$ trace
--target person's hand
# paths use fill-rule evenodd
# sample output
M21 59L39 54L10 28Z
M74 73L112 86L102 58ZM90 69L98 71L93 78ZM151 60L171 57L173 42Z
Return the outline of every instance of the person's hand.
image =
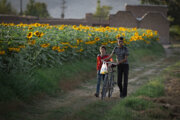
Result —
M105 60L103 59L101 59L101 62L105 62Z
M113 64L108 64L108 67L111 67L112 65Z
M118 65L118 62L117 62L115 63L114 64L114 65Z
M117 65L118 63L118 65L124 62L120 61L118 61Z
M127 61L128 60L124 59L120 61L118 61L118 64L121 64Z

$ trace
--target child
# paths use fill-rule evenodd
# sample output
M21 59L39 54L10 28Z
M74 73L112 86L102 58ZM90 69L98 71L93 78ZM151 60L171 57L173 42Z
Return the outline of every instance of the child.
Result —
M105 46L101 46L100 49L100 54L97 55L97 86L95 96L98 97L99 97L100 86L102 78L104 81L104 76L106 75L100 74L100 72L102 65L102 60L110 56L106 54L106 47ZM109 59L108 61L110 61Z

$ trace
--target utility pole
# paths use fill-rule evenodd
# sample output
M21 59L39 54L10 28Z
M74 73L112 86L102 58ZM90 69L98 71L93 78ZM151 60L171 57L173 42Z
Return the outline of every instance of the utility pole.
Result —
M65 0L62 0L62 4L61 7L62 11L61 14L61 18L64 19L65 13L65 9L68 7L65 6L66 2Z
M22 0L20 0L20 15L22 15L23 14L22 9Z
M101 24L102 14L101 1L99 0L97 0L97 8L99 11L99 16L98 14L99 20L100 25Z

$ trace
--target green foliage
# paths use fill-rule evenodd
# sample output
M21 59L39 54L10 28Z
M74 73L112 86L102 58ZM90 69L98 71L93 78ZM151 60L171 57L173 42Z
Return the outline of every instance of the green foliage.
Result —
M180 26L176 25L172 26L170 28L170 39L171 43L175 43L178 42L176 43L180 42Z
M115 105L114 106L111 110L110 109L106 115L105 115L104 119L107 120L115 120L119 119L130 120L139 120L138 113L135 111L143 111L150 108L154 108L155 105L151 102L145 100L141 98L135 97L129 97L127 98L126 98L122 100Z
M51 17L50 16L47 9L47 5L45 3L37 2L33 1L35 0L29 0L29 4L28 2L27 7L25 13L27 15L35 16L43 18Z
M178 0L141 0L141 3L144 4L148 3L149 4L163 5L167 5L168 7L168 15L170 19L171 17L171 25L180 25L180 11L179 13L180 9L180 1Z
M0 14L16 14L16 10L13 8L12 7L10 3L6 0L0 0Z
M180 1L178 0L167 0L168 10L168 15L174 20L171 21L171 25L179 25L180 27L180 11L179 13L180 9Z
M136 91L133 95L134 96L140 96L141 95L151 97L159 97L164 95L164 84L161 83L163 83L163 79L161 78L157 78L157 80L150 81L149 83Z
M56 91L61 91L61 88L59 88L59 83L60 81L69 82L67 79L73 79L74 76L78 77L83 75L78 73L88 73L95 70L95 58L91 58L93 59L78 60L66 63L60 66L57 66L53 68L43 68L35 69L34 71L34 75L30 77L28 73L22 73L18 72L10 73L0 73L0 97L1 95L0 101L7 101L15 99L25 99L29 97L38 93L46 93L50 95L55 95ZM66 79L67 81L63 81Z
M154 44L150 47L151 46L147 47L145 48L147 49L142 48L144 49L140 48L133 48L129 49L129 51L130 55L129 55L128 59L130 66L142 66L144 64L151 63L152 61L156 61L157 59L162 58L165 56L165 51L161 44L157 43L155 44Z
M180 77L180 73L178 71L180 67L180 61L177 62L177 63L172 66L171 66L167 68L166 68L164 73L167 75L169 75L175 78L179 79ZM170 71L172 72L169 72Z
M146 3L150 4L154 4L158 5L162 4L166 4L166 1L168 0L141 0L141 4L148 4Z
M130 97L125 100L121 102L123 103L120 103L125 105L125 107L128 107L134 110L139 111L148 109L152 107L153 107L153 103L145 100L141 98L135 97Z
M5 50L6 54L0 56L1 63L0 66L0 70L10 73L11 72L22 72L31 73L34 69L39 68L50 68L64 63L73 60L78 60L86 58L90 56L95 57L99 52L99 48L102 44L106 44L109 54L114 46L116 46L116 38L117 34L125 33L123 31L111 31L113 32L106 31L103 29L110 29L101 27L99 28L92 28L88 27L83 30L82 26L78 27L72 26L63 26L57 27L47 26L41 25L44 27L33 27L30 30L28 26L21 27L19 26L10 26L6 27L4 26L0 26L2 32L0 35L2 41L0 41L1 47L0 45L0 50ZM161 47L156 40L158 36L154 34L154 31L151 31L152 36L150 38L148 33L144 38L146 40L140 40L136 39L130 43L131 37L137 32L139 32L139 35L144 34L149 30L140 29L133 31L133 29L127 29L126 35L125 37L127 45L131 50L148 48L152 46L159 48ZM55 47L58 46L62 50L64 47L64 51L60 52L52 49ZM37 37L35 34L37 31L44 34L42 37ZM27 42L32 40L36 40L36 44L31 45ZM14 48L19 49L19 52L9 50L10 48ZM30 33L32 34L32 38L25 37ZM45 44L49 44L49 46L44 48L41 46ZM62 31L58 29L64 27ZM99 31L99 29L104 30L104 32ZM25 48L20 48L19 46L23 46ZM78 42L79 39L83 42ZM146 44L147 40L150 43ZM79 28L81 30L75 30ZM39 25L38 23L34 25ZM116 27L112 29L117 29ZM131 58L134 59L136 58Z
M95 11L94 16L100 20L103 20L108 19L110 10L112 10L112 7L110 6L106 6L106 5L101 7L100 2L100 0L97 1L96 13Z

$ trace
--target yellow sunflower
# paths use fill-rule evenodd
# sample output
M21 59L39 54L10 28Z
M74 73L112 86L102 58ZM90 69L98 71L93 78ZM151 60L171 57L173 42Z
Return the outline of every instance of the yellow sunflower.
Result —
M27 34L27 38L30 39L32 38L33 34L34 33L30 32Z
M1 52L0 50L0 55L4 55L5 53L5 51L3 49Z
M51 46L50 45L49 43L44 43L46 44L39 45L44 48Z

